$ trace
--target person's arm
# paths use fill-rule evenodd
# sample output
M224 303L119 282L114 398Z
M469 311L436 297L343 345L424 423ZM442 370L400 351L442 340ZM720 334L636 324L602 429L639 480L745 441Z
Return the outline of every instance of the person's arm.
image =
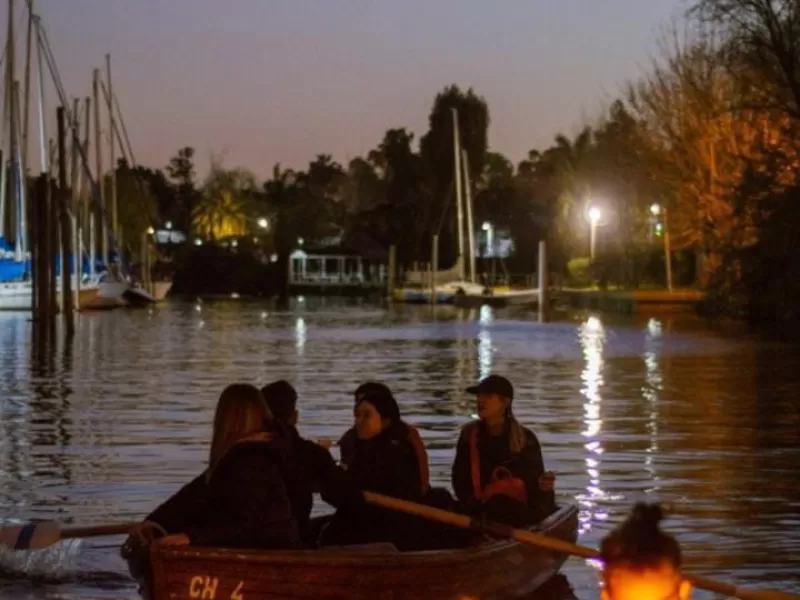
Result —
M354 451L354 447L357 437L356 428L352 427L343 434L338 443L340 451L340 463L346 467L352 463Z
M470 427L466 427L462 429L456 447L456 452L454 462L452 468L452 484L456 497L463 502L470 502L474 500L474 492L471 477L471 465L470 458L469 437Z
M427 492L430 487L430 479L428 455L423 441L417 428L408 425L409 441L414 450L417 461L423 496Z
M206 477L204 472L185 485L146 517L145 521L154 522L163 528L168 534L180 532L190 523L196 520L203 512L203 504L205 500L206 482Z
M545 470L541 447L537 437L531 431L526 431L526 444L520 454L519 461L519 467L520 475L525 483L528 496L528 505L533 506L537 505L548 508L555 505L554 490L545 491L540 488L540 479Z
M286 488L278 466L260 451L241 451L219 466L209 485L208 510L202 520L187 527L184 531L193 545L212 546L235 546L240 543L258 546L264 548L289 548L299 546L299 538Z

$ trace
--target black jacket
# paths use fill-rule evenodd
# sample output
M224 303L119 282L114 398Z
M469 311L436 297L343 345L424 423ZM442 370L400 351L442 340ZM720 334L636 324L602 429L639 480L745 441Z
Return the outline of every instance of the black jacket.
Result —
M546 513L555 506L554 493L539 490L539 478L545 471L540 444L534 433L525 427L526 444L519 453L511 453L507 431L498 436L490 436L481 421L467 424L463 429L457 444L455 460L452 469L452 482L457 498L469 506L476 502L473 484L470 451L470 437L474 428L478 427L478 451L480 458L481 488L491 482L493 472L498 467L506 467L514 476L524 480L528 499L528 506L537 514Z
M412 548L416 540L416 522L404 515L366 504L361 497L360 492L371 491L414 501L422 501L422 490L419 466L415 450L409 440L408 432L404 424L398 424L370 440L355 440L351 461L346 470L340 468L337 484L327 491L323 491L323 499L338 507L334 517L323 538L324 545L342 545L377 542L393 542L400 550Z
M294 427L284 424L290 452L286 462L285 478L293 512L301 538L307 547L316 547L316 542L310 524L310 515L312 510L314 493L328 493L334 486L341 485L336 463L328 450L313 442L302 438ZM331 494L336 498L336 491Z
M279 438L268 441L243 441L234 445L209 474L205 472L185 486L148 516L147 520L157 522L169 533L185 533L193 545L241 548L295 548L300 546L300 539L284 477L286 450L285 442Z

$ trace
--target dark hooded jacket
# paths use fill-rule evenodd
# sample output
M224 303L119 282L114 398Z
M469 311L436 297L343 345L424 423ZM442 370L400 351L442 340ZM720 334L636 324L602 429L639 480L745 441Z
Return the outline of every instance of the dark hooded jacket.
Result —
M338 493L336 487L342 485L339 469L329 451L312 441L302 438L295 427L281 422L280 427L289 442L290 453L287 459L286 482L294 516L301 539L306 547L316 547L317 542L310 523L310 517L313 506L313 493L327 494L332 498L342 498L347 494Z
M395 512L366 504L360 496L361 491L371 491L419 502L422 498L422 486L416 452L409 441L407 428L402 422L397 422L371 440L354 439L352 458L346 469L339 469L339 483L327 492L323 490L323 499L338 508L331 523L323 534L322 545L347 545L380 542L391 542L401 550L412 549L418 537L418 524L416 520Z
M289 466L287 440L273 434L261 434L236 443L219 461L213 469L204 472L186 485L149 515L146 520L156 522L170 534L185 533L193 545L239 548L296 548L302 546L288 491L285 474Z

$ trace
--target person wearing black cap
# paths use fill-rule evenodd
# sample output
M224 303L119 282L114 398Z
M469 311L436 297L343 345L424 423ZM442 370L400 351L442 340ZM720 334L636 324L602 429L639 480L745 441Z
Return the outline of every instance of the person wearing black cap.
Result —
M457 444L456 455L452 470L452 483L457 497L471 511L479 511L491 519L504 521L515 526L522 526L539 520L556 509L553 488L553 474L545 471L540 444L534 433L520 424L514 416L512 409L514 390L510 380L498 375L490 375L467 389L467 393L475 394L479 420L468 424L463 428Z
M404 423L408 433L408 439L414 449L417 458L421 481L423 495L427 494L430 487L430 479L428 457L424 444L417 428L411 425ZM358 435L355 425L343 434L338 443L340 451L341 463L346 468L352 461ZM392 392L385 384L369 381L358 386L354 393L354 398L356 406L364 395L372 392L392 396Z
M338 486L338 469L329 451L312 441L304 439L299 435L296 427L298 422L297 393L291 384L284 380L278 380L263 387L261 391L277 424L288 441L291 455L286 475L287 485L294 515L301 538L306 547L316 547L317 543L311 524L310 516L313 505L313 496L314 492L328 495L330 488Z
M371 491L419 502L423 499L420 472L415 451L409 441L408 426L401 420L399 406L387 387L372 389L359 396L354 410L356 438L351 459L344 472L346 485L351 491L348 502L338 501L339 506L331 522L322 533L321 544L325 546L391 542L401 550L412 549L419 536L415 534L417 529L413 518L364 503L354 491Z

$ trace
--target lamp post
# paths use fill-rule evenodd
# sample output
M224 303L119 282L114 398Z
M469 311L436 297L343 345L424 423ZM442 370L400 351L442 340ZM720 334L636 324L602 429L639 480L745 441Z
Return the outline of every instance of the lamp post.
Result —
M590 261L594 262L595 257L596 235L597 227L602 215L600 208L596 206L590 206L587 214L590 225Z
M666 278L667 290L671 293L673 289L672 282L671 252L668 222L668 213L666 208L657 203L653 203L650 208L650 211L654 218L663 214L663 224L662 229L664 253L665 257ZM658 222L655 226L659 226Z

